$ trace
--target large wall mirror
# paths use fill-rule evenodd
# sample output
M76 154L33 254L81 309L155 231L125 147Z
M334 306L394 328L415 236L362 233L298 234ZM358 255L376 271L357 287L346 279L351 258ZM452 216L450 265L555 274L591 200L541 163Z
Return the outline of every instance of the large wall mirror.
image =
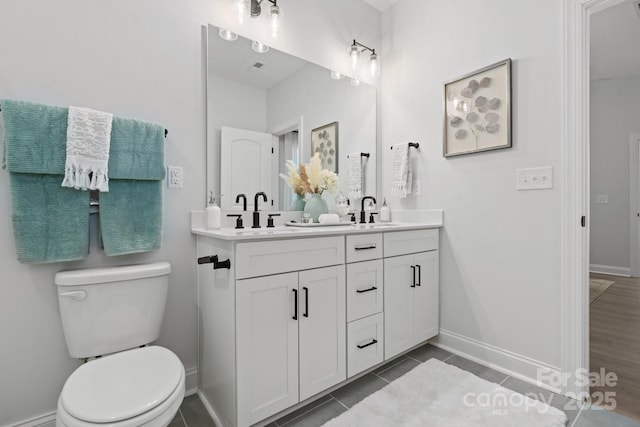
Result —
M339 175L340 191L347 195L349 157L364 152L370 157L362 157L363 191L366 195L376 195L376 87L362 83L355 87L350 78L334 79L330 70L283 52L271 48L263 53L256 52L255 42L242 37L229 41L222 38L217 27L209 25L207 39L207 190L217 195L222 193L221 204L222 209L242 209L242 201L236 203L237 194L245 194L252 210L255 194L260 191L267 194L267 202L259 201L261 210L291 210L296 197L278 174L286 173L285 162L291 159L295 164L308 163L312 153L312 133L314 138L313 148L321 153L327 168L334 168ZM324 194L330 207L336 194Z

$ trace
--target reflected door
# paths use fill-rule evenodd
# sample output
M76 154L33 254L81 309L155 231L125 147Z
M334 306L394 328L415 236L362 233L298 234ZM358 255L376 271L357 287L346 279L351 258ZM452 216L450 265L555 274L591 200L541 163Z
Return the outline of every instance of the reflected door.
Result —
M262 191L266 193L268 198L268 202L263 202L261 197L259 201L259 209L270 209L273 197L272 190L272 167L272 146L273 136L270 134L234 128L222 127L221 132L221 192L224 196L221 200L221 208L226 209L242 209L242 204L235 204L236 196L241 193L245 194L252 209L253 197L256 193Z

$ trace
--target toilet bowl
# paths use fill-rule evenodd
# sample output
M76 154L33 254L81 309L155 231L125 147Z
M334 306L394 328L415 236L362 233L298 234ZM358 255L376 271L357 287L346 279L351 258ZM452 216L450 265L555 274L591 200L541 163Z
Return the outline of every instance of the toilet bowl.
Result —
M56 422L57 427L136 427L140 426L161 427L168 425L178 411L185 394L185 373L183 364L175 354L166 348L149 344L158 339L166 303L170 264L165 262L149 264L57 272L55 279L58 291L62 324L70 356L88 360L71 374L65 383L58 399Z
M174 418L184 397L185 389L184 367L178 358L170 351L162 347L152 346L118 353L88 362L77 369L67 380L58 400L56 427L88 427L92 426L127 427L141 426L160 427L168 425Z

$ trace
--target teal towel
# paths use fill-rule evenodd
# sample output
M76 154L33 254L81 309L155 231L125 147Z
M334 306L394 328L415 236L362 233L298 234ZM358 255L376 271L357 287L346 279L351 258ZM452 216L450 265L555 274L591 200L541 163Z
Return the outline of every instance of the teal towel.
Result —
M152 251L160 248L162 239L162 181L140 180L110 180L110 192L100 193L100 223L105 253L110 256Z
M11 198L13 210L12 219L17 258L20 263L47 263L80 260L85 259L88 253L89 231L89 192L60 187L62 175L28 174L9 172Z
M66 155L66 135L68 110L64 108L13 100L1 100L4 129L3 165L11 172L42 174L57 174L64 175Z
M110 179L149 180L161 180L165 179L164 154L165 137L164 132L164 127L158 124L131 119L114 117L112 127L110 157L108 166Z

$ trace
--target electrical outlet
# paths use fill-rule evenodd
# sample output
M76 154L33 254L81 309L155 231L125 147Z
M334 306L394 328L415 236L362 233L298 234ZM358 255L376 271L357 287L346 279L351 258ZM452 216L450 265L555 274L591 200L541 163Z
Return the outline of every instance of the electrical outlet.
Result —
M597 195L596 198L596 204L608 204L608 195Z
M167 182L168 188L183 188L183 172L181 167L177 166L168 166L167 169L168 170L167 175Z

